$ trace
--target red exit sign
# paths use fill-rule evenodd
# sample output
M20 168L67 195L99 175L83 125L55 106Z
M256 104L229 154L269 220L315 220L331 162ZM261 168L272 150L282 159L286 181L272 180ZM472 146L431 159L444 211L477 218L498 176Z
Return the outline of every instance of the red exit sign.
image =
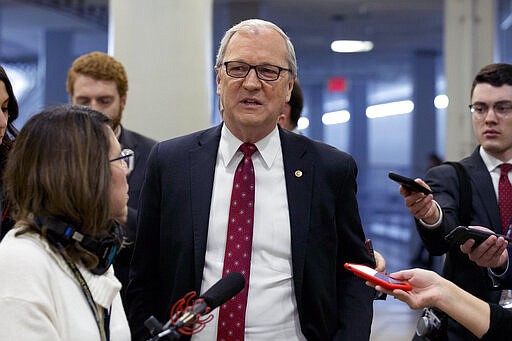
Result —
M339 92L345 92L347 86L346 82L347 82L345 77L333 77L329 79L328 78L328 83L327 85L328 91L332 93Z

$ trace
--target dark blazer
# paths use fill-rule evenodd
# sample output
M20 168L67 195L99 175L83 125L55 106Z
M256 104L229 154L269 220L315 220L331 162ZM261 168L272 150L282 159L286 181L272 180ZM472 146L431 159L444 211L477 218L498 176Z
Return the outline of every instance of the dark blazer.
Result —
M134 151L135 157L134 169L128 177L129 191L129 197L128 206L137 209L139 200L140 193L144 179L145 166L152 147L157 143L157 141L122 127L120 136L119 137L119 141L123 149L128 148Z
M121 250L115 260L114 267L116 276L122 284L121 295L123 299L123 303L125 303L125 294L128 282L129 267L133 250L133 245L136 234L136 223L139 198L144 178L144 174L146 163L152 147L158 142L149 138L125 128L121 126L121 133L119 137L119 141L123 149L128 148L134 151L135 157L133 170L127 178L129 187L128 218L125 232L127 238L132 244Z
M363 281L342 268L344 262L373 263L364 246L365 237L361 225L356 198L356 165L352 157L332 147L286 131L279 129L281 140L290 216L294 286L302 332L310 340L368 340L373 312L372 307L373 289L366 287ZM139 209L138 230L127 295L129 307L128 314L134 340L145 339L144 322L151 314L164 323L168 320L171 306L191 290L200 292L205 256L214 172L221 130L220 126L157 144L150 156ZM294 176L296 170L302 170L302 177ZM273 313L273 308L269 306L269 313Z
M434 192L434 198L443 210L443 218L440 228L433 230L426 229L421 223L417 222L417 229L427 249L434 255L441 255L446 253L446 257L443 272L444 277L452 281L463 289L488 302L497 303L501 293L494 289L486 268L480 267L470 260L467 255L463 254L457 245L452 246L444 240L444 236L460 224L459 219L459 183L454 167L447 165L441 165L431 168L426 175L426 182ZM496 232L501 233L501 225L498 204L491 177L479 153L478 146L470 156L460 161L465 168L471 181L472 193L472 211L470 225L478 225L490 228ZM460 338L451 337L450 340L477 340L469 334L461 334Z

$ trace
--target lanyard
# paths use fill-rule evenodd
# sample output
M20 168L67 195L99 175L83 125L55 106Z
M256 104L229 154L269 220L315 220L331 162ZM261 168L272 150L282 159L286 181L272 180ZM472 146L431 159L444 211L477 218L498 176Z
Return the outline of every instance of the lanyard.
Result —
M110 314L108 310L104 308L103 310L103 314L100 314L96 305L93 298L89 288L85 280L76 265L69 257L60 243L58 246L61 254L69 267L72 271L74 276L80 284L82 291L95 318L100 333L101 341L109 341L110 339L109 326Z

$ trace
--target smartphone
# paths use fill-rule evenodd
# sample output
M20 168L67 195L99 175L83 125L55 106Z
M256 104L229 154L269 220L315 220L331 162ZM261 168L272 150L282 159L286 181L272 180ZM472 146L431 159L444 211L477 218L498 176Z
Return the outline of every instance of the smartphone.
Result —
M469 239L475 240L475 246L479 245L489 237L489 236L494 235L497 237L501 237L505 238L510 243L510 238L504 235L491 232L484 231L472 228L465 226L458 226L445 236L445 240L449 241L451 243L460 245L464 243Z
M389 290L400 289L406 291L412 290L412 286L404 282L395 279L383 273L377 271L365 265L359 264L349 263L345 263L344 266L346 269L352 272L356 275L364 279L382 287Z
M390 172L389 171L388 176L389 178L405 187L408 190L414 192L421 192L427 195L429 194L433 194L433 192L427 188L421 185L414 181L414 179L403 176L396 173Z

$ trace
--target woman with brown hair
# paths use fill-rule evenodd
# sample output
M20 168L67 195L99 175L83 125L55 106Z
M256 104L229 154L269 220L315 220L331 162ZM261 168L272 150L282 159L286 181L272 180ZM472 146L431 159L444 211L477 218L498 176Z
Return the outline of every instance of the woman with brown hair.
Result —
M126 177L129 173L133 152L122 151L111 127L111 120L95 110L77 106L63 106L44 111L32 117L20 131L6 167L4 177L5 193L16 225L7 233L0 246L0 339L57 340L130 340L130 332L119 294L121 284L115 277L111 265L121 245L120 230L114 218L125 215L127 211L128 189Z

